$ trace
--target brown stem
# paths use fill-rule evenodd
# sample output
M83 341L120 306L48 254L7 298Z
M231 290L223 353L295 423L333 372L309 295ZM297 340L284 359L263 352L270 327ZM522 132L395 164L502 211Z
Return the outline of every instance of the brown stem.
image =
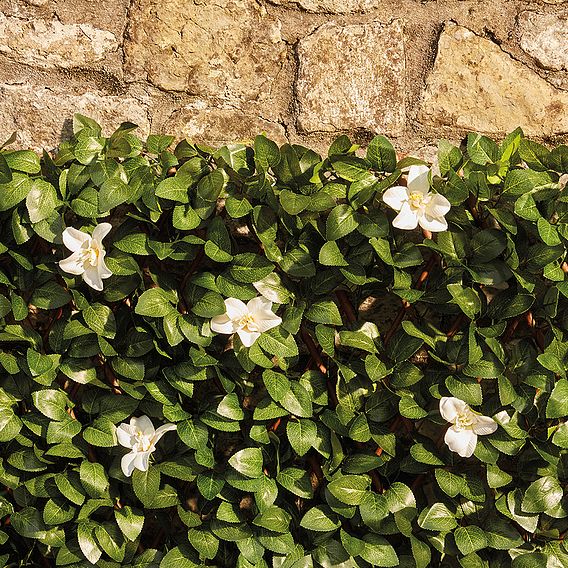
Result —
M309 333L302 327L300 331L301 336L310 354L311 358L315 363L317 368L327 379L326 383L329 396L332 402L334 407L338 405L338 401L333 382L327 377L328 373L328 370L322 360L316 345Z
M357 320L357 316L355 311L353 307L345 290L337 290L335 293L338 300L341 308L345 316L349 323L355 323Z
M462 313L460 313L446 334L447 337L450 338L454 337L461 328L463 324L467 321L467 317Z

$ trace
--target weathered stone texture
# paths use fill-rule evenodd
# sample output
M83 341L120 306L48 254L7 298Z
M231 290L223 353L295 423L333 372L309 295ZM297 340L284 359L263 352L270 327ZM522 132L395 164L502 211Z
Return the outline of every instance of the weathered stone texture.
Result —
M267 14L266 9L253 0L220 0L214 3L182 0L137 0L130 11L131 17L126 45L126 68L129 79L138 81L145 78L162 90L180 91L194 95L218 97L228 101L244 101L265 102L275 113L289 107L291 71L287 62L287 47L281 36L279 20ZM287 83L287 70L290 77Z
M57 21L34 20L26 21L16 17L7 17L0 13L0 52L21 63L43 67L57 67L68 68L88 65L99 62L112 52L118 52L119 42L112 32L95 28L89 24L63 24Z
M403 28L401 20L396 20L389 24L374 22L368 24L343 26L333 23L326 23L300 42L298 48L299 68L296 88L299 113L297 126L303 131L308 132L346 130L360 128L396 135L403 131L405 124L405 62Z
M286 134L282 125L272 121L264 119L251 109L220 108L215 105L210 105L204 101L196 101L176 110L168 119L163 126L163 130L169 132L175 132L182 136L195 141L215 145L233 142L250 142L256 134L264 133L270 138L282 144L286 141Z
M561 15L547 14L541 14L531 11L524 11L519 15L518 24L518 30L520 38L520 47L531 56L544 68L555 70L568 70L568 10Z
M568 133L568 92L557 89L533 71L515 60L494 43L475 34L466 28L449 23L440 37L434 68L428 79L418 119L426 125L469 129L489 133L503 133L520 126L530 136L547 136Z
M362 12L367 12L376 8L380 5L380 0L273 0L273 3L289 7L297 6L309 12L317 12L343 14Z
M17 132L19 146L39 149L44 148L52 148L62 140L72 135L70 119L76 111L93 118L101 123L108 134L123 121L130 121L139 125L142 137L149 133L150 124L145 106L136 99L126 96L110 96L95 92L88 92L81 95L70 95L64 90L15 85L0 85L0 138L7 138L13 131Z

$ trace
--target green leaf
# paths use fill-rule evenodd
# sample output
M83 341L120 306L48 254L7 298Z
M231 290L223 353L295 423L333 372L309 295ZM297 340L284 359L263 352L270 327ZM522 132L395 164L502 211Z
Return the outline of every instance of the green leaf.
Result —
M565 418L568 414L568 381L564 378L560 378L556 383L547 403L546 410L546 414L547 418Z
M80 479L83 486L86 491L91 497L96 498L106 496L107 490L109 486L109 482L104 467L98 463L92 463L88 461L82 461L80 468Z
M11 169L30 174L39 174L41 169L39 156L34 151L28 150L18 150L4 153L3 156L7 164Z
M546 511L556 506L561 500L563 496L563 491L558 480L554 477L548 475L538 479L530 484L526 491L522 501L521 507L524 512L529 513L538 513Z
M379 135L373 138L369 143L367 150L366 158L374 169L384 172L394 172L396 168L396 152L393 146L388 139L383 136Z
M487 538L483 530L477 526L471 525L464 527L458 527L454 532L454 536L457 547L463 555L467 555L487 547Z
M291 446L298 455L301 456L305 455L308 451L316 445L318 435L316 423L308 419L300 419L296 421L289 421L286 427L287 436Z
M457 522L453 513L442 503L436 503L431 506L424 508L418 518L418 525L424 529L442 532L446 532L453 529L457 526Z
M111 178L104 182L99 192L98 200L100 213L106 212L129 200L130 196L132 195L132 191L125 182L118 178Z
M146 471L142 471L138 469L134 469L132 476L132 487L136 495L143 505L149 508L153 508L151 507L159 492L161 479L159 471L156 467L150 465Z
M348 266L349 264L345 259L338 246L335 241L329 241L324 244L320 250L319 255L319 260L320 264L327 266Z
M8 164L3 154L0 153L0 185L9 184L12 180L12 173Z
M188 185L183 176L179 177L170 177L165 179L158 184L155 191L156 196L181 203L189 203Z
M307 511L300 521L300 526L306 529L321 532L334 531L341 526L341 524L336 515L326 505L313 507Z
M191 545L198 551L200 558L209 559L215 558L219 547L219 540L212 534L206 530L191 528L188 533L188 539Z
M331 300L321 300L312 304L305 314L307 319L316 323L335 325L342 325L342 319L336 304Z
M292 518L291 515L279 507L274 505L271 505L266 508L253 519L253 524L271 531L282 533L286 533L289 529L290 522Z
M364 498L365 494L369 487L370 481L366 476L345 475L335 479L328 484L328 489L333 496L343 503L350 505L360 505Z
M66 407L68 400L66 395L62 391L51 389L44 389L32 392L32 398L34 405L42 414L48 418L59 421L64 420L68 417Z
M70 294L61 286L54 281L49 281L38 288L35 289L30 300L30 303L35 306L42 309L54 309L67 305L71 299Z
M12 208L26 198L32 186L31 179L26 175L17 173L13 173L11 181L6 183L0 184L0 211L5 211Z
M56 190L50 183L40 179L34 179L31 183L31 185L26 197L26 206L31 223L37 223L51 216L59 203Z
M352 208L348 205L337 205L330 213L326 221L326 239L329 241L334 241L347 235L356 229L359 224L355 217L355 214Z
M263 474L263 460L261 448L244 448L231 456L229 463L236 471L250 478L260 478Z
M83 316L88 327L98 335L111 339L115 337L116 333L116 321L113 313L109 307L95 302L83 311Z
M475 318L476 314L480 312L482 306L481 301L476 291L471 288L465 288L460 284L448 284L447 288L451 295L454 302L458 305L465 315L471 319Z
M135 308L135 312L140 315L154 317L163 317L169 313L173 308L170 297L165 291L160 288L152 288L142 293L138 300Z

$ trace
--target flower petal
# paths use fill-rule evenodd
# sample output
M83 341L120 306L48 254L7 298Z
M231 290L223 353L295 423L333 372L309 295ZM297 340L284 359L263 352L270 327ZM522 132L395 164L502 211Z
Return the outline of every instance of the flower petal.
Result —
M85 242L90 240L91 236L88 234L72 227L68 227L63 231L62 238L63 242L68 249L74 252L78 251L82 246Z
M133 448L133 443L132 439L136 432L135 427L129 424L123 423L116 428L117 437L119 444L127 448Z
M104 222L106 223L101 223L96 226L92 233L92 238L100 244L102 243L102 241L112 228L112 224Z
M453 426L447 429L444 439L445 443L447 444L450 450L457 453L462 457L468 458L473 455L477 442L477 434L470 429L460 430L462 431L456 431Z
M153 449L146 452L137 452L135 457L133 461L133 464L135 468L141 471L146 471L148 470L150 454L155 450Z
M131 417L130 424L145 436L152 437L155 433L155 429L149 417L145 415L138 417Z
M443 216L437 217L433 217L427 214L424 214L418 217L418 222L422 228L428 231L435 232L439 232L447 230L448 226L447 222Z
M80 250L72 254L68 257L59 261L59 267L65 272L70 274L79 275L84 272L83 262L81 260L81 255Z
M255 316L255 322L258 328L258 331L263 332L267 331L272 328L276 327L282 323L282 319L278 316L272 312L268 313L257 313Z
M113 274L107 266L104 260L104 256L102 254L99 258L99 262L97 266L98 272L101 279L106 279L112 276Z
M176 424L168 423L157 428L155 432L154 436L152 440L152 444L155 445L165 433L169 431L176 430L177 428Z
M260 332L247 331L243 329L237 329L237 333L241 341L245 347L251 347L260 336Z
M454 397L442 397L439 404L439 410L442 417L449 422L454 422L458 414L459 413L463 412L467 405L464 401Z
M477 416L477 422L473 426L473 430L476 434L481 435L486 435L491 434L497 430L498 424L491 417L483 416Z
M431 194L430 200L428 202L426 206L426 213L433 217L438 217L446 215L451 209L451 205L447 198L440 194Z
M397 211L400 211L404 203L408 200L408 196L407 189L401 186L395 186L386 190L382 195L382 199L388 206Z
M266 298L262 296L257 297L252 299L248 302L246 306L247 312L254 316L257 312L271 312L272 302Z
M225 314L215 316L211 319L210 326L211 330L217 333L226 334L232 334L238 329L238 325Z
M425 165L413 165L410 166L407 178L407 187L409 192L418 192L426 195L428 192L430 187L429 176L430 168Z
M402 206L402 207L399 213L393 221L392 225L397 228L407 230L412 230L416 228L418 224L418 215L412 211L407 201Z
M224 301L226 308L226 315L231 319L239 319L247 315L248 311L247 306L240 300L233 298L228 298Z
M83 279L87 285L98 291L103 291L103 283L97 267L90 267L85 270L83 274Z
M124 455L121 460L121 467L123 472L126 477L130 477L132 475L134 468L134 461L139 453L133 451Z

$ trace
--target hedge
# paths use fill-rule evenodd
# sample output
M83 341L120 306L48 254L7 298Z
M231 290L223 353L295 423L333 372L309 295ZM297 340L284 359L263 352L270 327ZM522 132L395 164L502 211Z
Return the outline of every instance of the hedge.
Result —
M568 146L544 147L515 130L500 143L471 132L459 147L441 140L436 168L412 157L399 158L389 140L377 135L364 151L341 135L323 157L303 146L276 143L259 134L252 145L234 144L217 149L168 136L136 137L134 124L124 123L108 138L94 120L76 114L73 138L52 153L10 149L13 137L0 150L0 566L132 567L187 568L202 566L238 568L464 567L556 568L567 565L568 483L568 258Z

